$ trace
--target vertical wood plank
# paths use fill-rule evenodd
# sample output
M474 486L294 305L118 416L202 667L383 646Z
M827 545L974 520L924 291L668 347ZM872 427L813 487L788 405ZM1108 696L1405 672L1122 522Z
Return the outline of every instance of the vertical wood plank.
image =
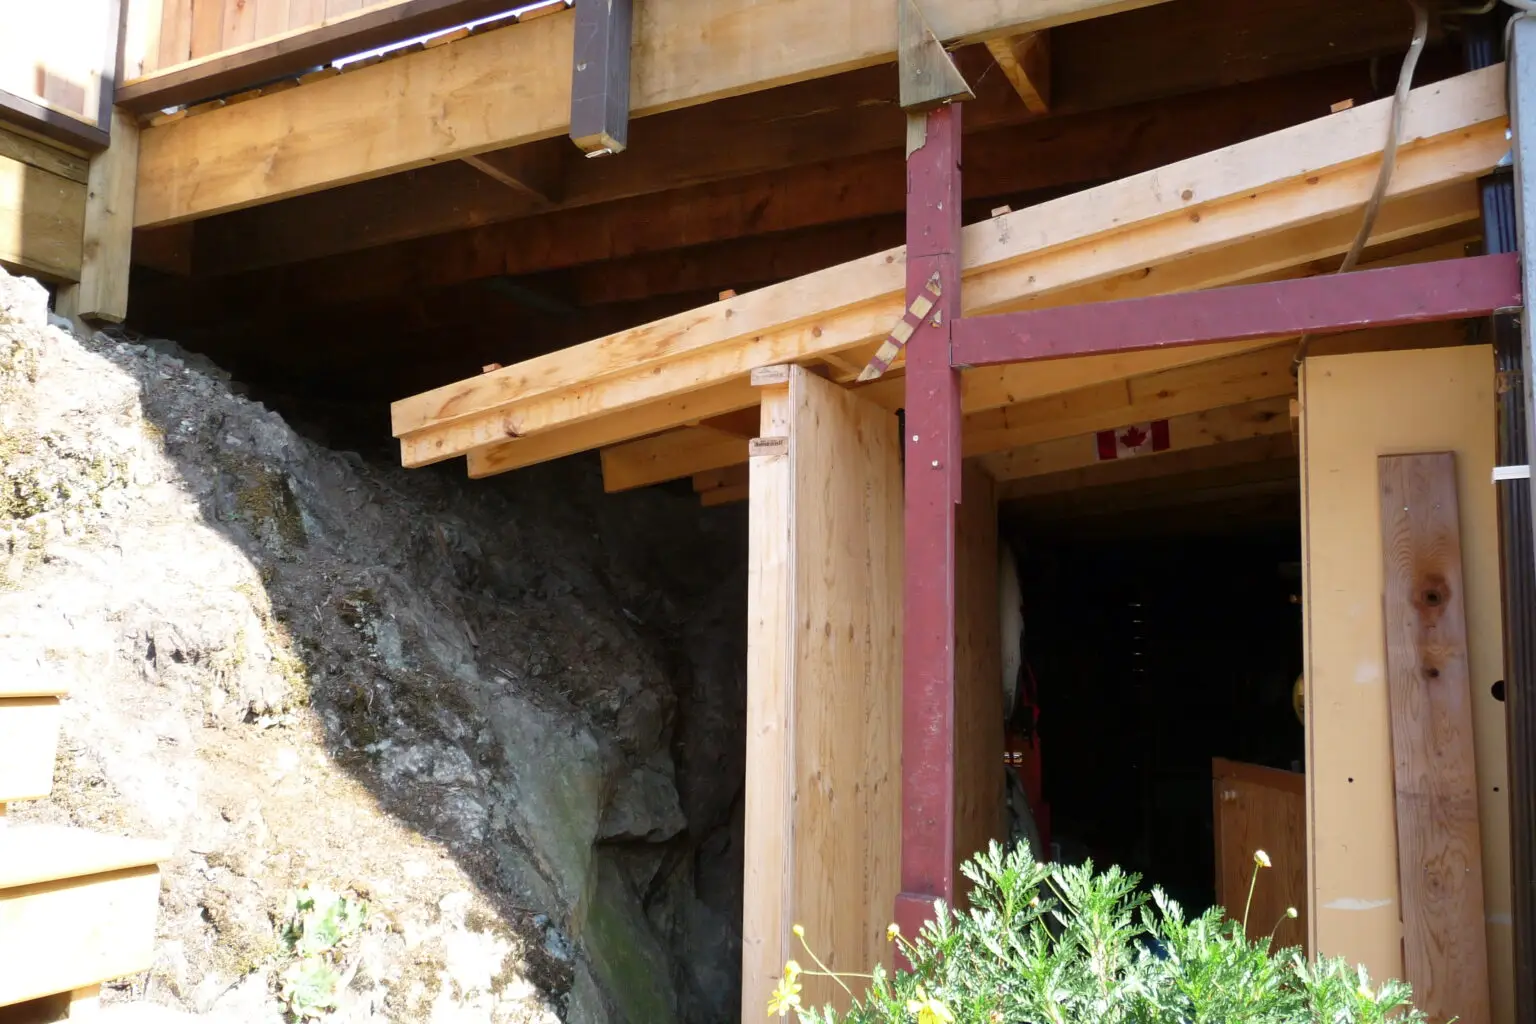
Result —
M256 25L258 17L258 4L261 0L224 0L224 8L222 18L221 50L227 50L252 42L256 39Z
M59 294L57 309L62 315L119 323L126 318L127 311L140 130L134 117L114 108L109 148L92 158L88 177L80 281Z
M351 12L360 9L363 5L362 0L325 0L324 9L324 17L328 20Z
M223 28L225 0L191 0L191 55L195 58L203 57L219 52L223 47Z
M833 970L863 972L890 957L884 931L898 888L901 817L902 493L898 425L894 414L797 366L791 369L793 507L794 759L793 920L804 925L817 953ZM805 1005L847 1005L847 995L828 979L805 979Z
M190 60L192 56L192 27L193 13L192 0L162 0L162 10L159 42L156 65L152 68L146 68L146 72L164 69Z
M1437 1021L1456 1017L1465 1024L1486 1024L1490 1019L1487 948L1469 666L1454 453L1384 456L1378 460L1385 591L1386 652L1395 784L1405 972L1419 1007Z
M256 3L255 38L259 40L267 39L285 32L289 26L290 0L251 0Z
M159 52L161 36L161 21L165 0L125 0L123 60L118 77L118 84L143 76L159 67Z
M749 461L748 647L745 809L742 970L742 1021L759 1018L788 953L790 880L793 872L792 793L793 750L791 705L792 595L791 558L793 547L792 482L788 450L789 394L787 379L762 390L760 438Z

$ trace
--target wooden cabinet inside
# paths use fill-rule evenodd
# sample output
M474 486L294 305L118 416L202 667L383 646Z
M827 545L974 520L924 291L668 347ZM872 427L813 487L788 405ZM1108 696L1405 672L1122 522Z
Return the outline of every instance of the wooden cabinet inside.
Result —
M1247 916L1247 933L1251 939L1274 933L1274 948L1307 947L1306 854L1306 812L1305 775L1217 758L1212 761L1214 827L1216 862L1215 897L1233 919L1242 921L1258 850L1266 852L1272 867L1261 869ZM1285 915L1292 906L1299 915L1292 920Z

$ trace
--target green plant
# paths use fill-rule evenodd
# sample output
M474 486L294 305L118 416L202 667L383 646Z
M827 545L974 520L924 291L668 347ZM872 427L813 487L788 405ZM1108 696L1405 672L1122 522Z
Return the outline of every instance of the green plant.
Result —
M1227 920L1219 907L1192 919L1159 889L1142 892L1139 877L1114 867L1097 874L1089 863L1078 867L1040 865L1024 844L1008 853L995 843L961 869L972 884L970 909L962 914L937 902L933 919L910 941L892 924L887 933L911 966L893 973L878 965L867 976L830 971L814 953L798 925L794 931L817 969L805 970L791 960L769 1006L769 1016L795 1014L802 1024L1224 1024L1408 1024L1427 1020L1410 1006L1408 985L1391 980L1373 988L1364 970L1328 958L1309 964L1297 949L1270 951L1270 939L1249 940L1244 925ZM800 977L831 977L852 999L848 1011L802 1006ZM1254 879L1270 862L1260 850L1255 856ZM848 984L855 979L865 990L856 997Z
M286 953L297 958L279 976L280 994L292 1017L298 1020L319 1019L336 1008L343 985L341 966L347 943L362 930L367 918L367 903L343 894L307 887L291 894L279 930L279 937Z

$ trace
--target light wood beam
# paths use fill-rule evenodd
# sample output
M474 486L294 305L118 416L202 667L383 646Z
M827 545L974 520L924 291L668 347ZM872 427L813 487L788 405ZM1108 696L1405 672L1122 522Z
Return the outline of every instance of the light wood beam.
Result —
M1289 396L1283 395L1241 405L1217 407L1194 413L1168 418L1169 447L1161 452L1152 452L1139 458L1159 459L1177 452L1269 435L1290 433ZM982 457L981 463L998 481L1007 481L1056 473L1102 463L1096 431ZM1122 430L1127 424L1121 425L1107 429Z
M986 44L998 67L1007 77L1027 109L1033 114L1042 115L1049 113L1051 105L1051 66L1049 36L1048 32L1032 32L1019 35L989 39Z
M144 133L138 225L142 227L198 217L561 134L569 128L574 16L568 12L477 35L348 73L152 128ZM816 0L784 0L770 5L743 0L675 0L645 5L637 12L630 106L635 117L893 60L896 50L896 12L889 0L859 0L831 7ZM929 13L930 24L949 43L1060 24L1148 5L1159 0L949 0Z
M702 472L747 463L749 438L702 425L687 428L605 449L601 452L601 459L605 492L613 493L689 476Z
M966 228L966 313L998 311L1027 300L1325 220L1357 209L1370 188L1389 106L1376 103ZM903 249L895 249L394 403L392 414L406 466L426 464L496 442L510 429L525 435L632 407L745 374L756 365L813 358L881 336L900 314ZM1406 113L1408 145L1403 148L1390 193L1409 195L1463 182L1487 172L1507 151L1501 65L1414 92ZM1286 265L1284 254L1272 253L1273 267Z
M1271 434L1244 440L1168 452L1155 457L1093 463L1069 470L1007 481L998 486L1001 501L1027 501L1032 510L1046 508L1066 514L1089 509L1106 494L1144 494L1179 488L1178 480L1247 482L1272 479L1288 474L1294 482L1298 471L1295 439L1284 434ZM1242 468L1257 464L1271 464L1267 470Z
M37 275L51 281L69 282L79 280L86 185L27 163L0 155L0 264L12 270Z
M113 108L109 147L90 160L83 230L81 274L79 282L60 291L56 301L57 312L66 317L120 324L127 316L140 129L131 114Z

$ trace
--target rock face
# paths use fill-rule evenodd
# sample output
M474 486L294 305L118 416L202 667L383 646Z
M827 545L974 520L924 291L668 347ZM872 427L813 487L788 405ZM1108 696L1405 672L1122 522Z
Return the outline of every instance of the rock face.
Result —
M279 1021L298 1004L305 969L320 961L320 1017L341 1021L706 1023L731 1019L738 1002L745 657L745 533L742 509L702 511L688 495L603 496L590 464L577 461L471 484L457 467L411 472L309 443L263 406L236 395L217 370L165 343L138 344L106 332L81 340L49 324L41 287L0 273L0 673L61 679L71 691L53 797L14 809L17 821L49 820L171 840L179 852L165 873L156 968L109 991L109 1019ZM367 906L363 922L310 960L294 938L295 900L314 890Z

